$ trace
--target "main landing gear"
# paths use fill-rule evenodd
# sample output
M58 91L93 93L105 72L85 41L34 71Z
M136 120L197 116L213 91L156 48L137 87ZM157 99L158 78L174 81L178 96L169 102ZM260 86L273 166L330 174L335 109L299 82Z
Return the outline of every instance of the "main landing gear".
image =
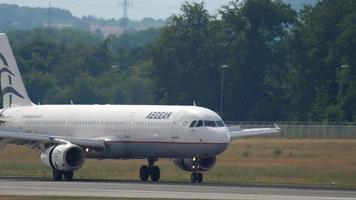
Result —
M151 180L151 181L155 182L159 181L160 177L160 170L158 166L154 166L154 161L155 163L158 159L149 158L148 161L148 166L146 165L142 165L140 168L139 172L140 180L143 181L148 181L149 177Z
M73 171L64 171L54 170L53 169L52 174L54 181L60 181L64 178L65 181L72 181L73 179Z

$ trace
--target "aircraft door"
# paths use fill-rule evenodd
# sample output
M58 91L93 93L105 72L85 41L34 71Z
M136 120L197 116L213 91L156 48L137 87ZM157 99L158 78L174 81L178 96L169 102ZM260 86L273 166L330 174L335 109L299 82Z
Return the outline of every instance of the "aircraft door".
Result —
M171 139L175 140L179 139L179 135L180 129L182 125L182 120L184 116L184 111L178 111L175 116L172 124Z
M135 113L133 112L131 112L128 117L125 123L125 125L124 138L129 139L127 138L131 138L132 134L134 134L135 130L134 123L134 119Z
M75 126L74 122L76 118L76 116L75 115L71 115L71 117L70 115L67 121L67 136L71 137L75 136L75 131L76 133Z

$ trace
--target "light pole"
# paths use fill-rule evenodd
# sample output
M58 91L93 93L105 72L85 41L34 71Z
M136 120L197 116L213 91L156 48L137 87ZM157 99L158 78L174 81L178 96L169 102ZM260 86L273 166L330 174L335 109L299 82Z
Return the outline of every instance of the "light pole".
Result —
M343 92L344 88L343 87L343 80L342 80L344 77L345 70L349 68L349 65L345 64L344 64L340 66L341 68L339 72L339 88L340 92L339 94L340 96L339 100L340 102L344 95ZM338 118L339 122L341 122L343 113L341 105L341 104L339 101L339 111Z
M227 65L222 65L221 68L221 78L220 82L221 80L220 87L221 85L220 92L220 117L223 118L223 96L224 90L223 92L224 88L223 86L224 82L224 69L230 67Z

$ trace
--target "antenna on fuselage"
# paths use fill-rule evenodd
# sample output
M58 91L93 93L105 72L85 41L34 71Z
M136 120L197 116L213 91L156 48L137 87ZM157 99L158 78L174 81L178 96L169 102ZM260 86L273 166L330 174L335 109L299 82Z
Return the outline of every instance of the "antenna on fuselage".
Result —
M74 105L73 100L70 100L71 105Z
M193 106L196 106L196 102L194 100L193 102Z

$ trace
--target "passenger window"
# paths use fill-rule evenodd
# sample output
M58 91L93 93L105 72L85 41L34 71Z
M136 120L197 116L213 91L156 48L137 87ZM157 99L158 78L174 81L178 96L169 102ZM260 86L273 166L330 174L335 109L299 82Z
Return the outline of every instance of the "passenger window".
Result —
M192 121L189 127L192 128L194 127L197 121L198 120L193 120L195 121Z
M216 127L216 125L215 121L204 121L204 126L211 127Z
M202 127L203 125L203 121L201 120L199 120L196 125L196 127Z
M224 123L222 122L224 121L216 121L217 126L220 127L225 127Z

